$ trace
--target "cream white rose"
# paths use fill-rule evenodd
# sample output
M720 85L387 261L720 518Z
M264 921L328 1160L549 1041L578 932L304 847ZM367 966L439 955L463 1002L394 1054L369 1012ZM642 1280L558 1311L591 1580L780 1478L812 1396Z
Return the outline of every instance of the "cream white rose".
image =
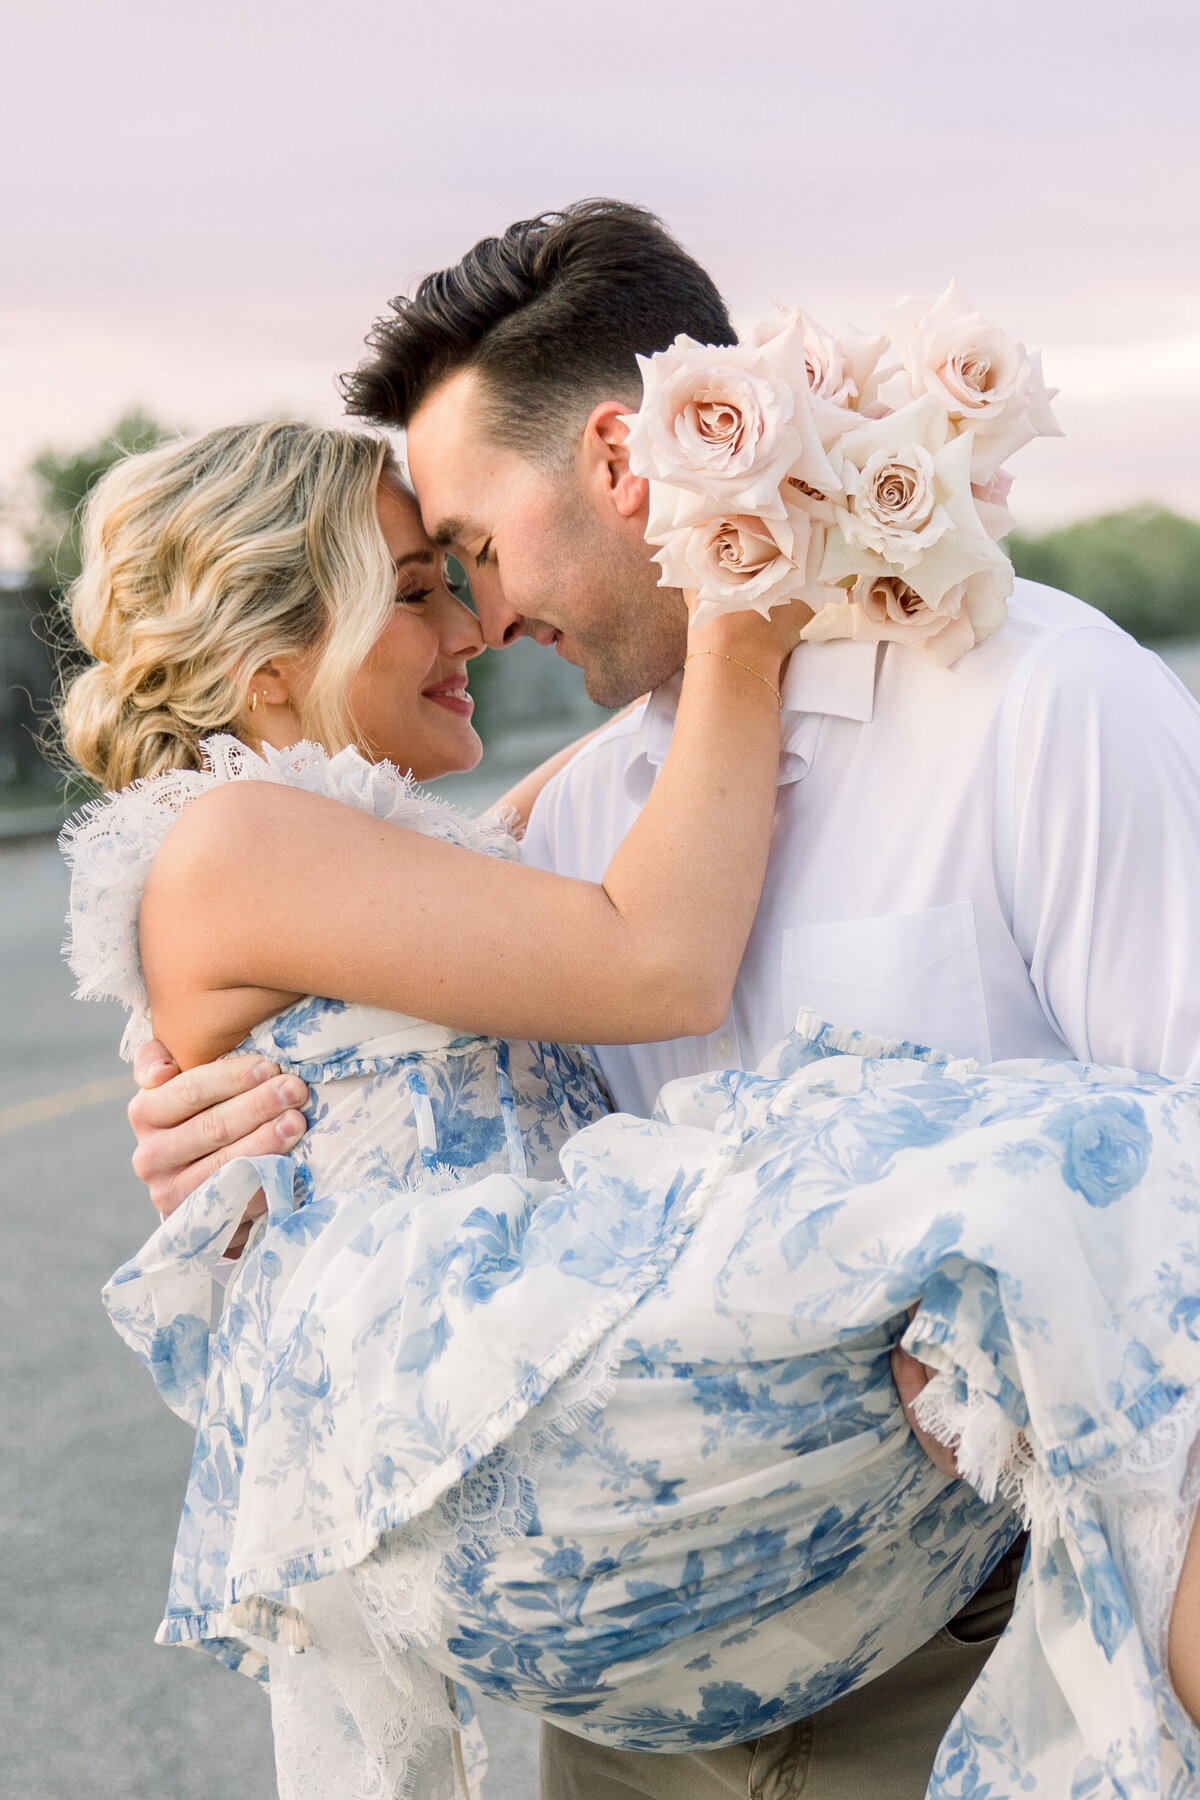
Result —
M723 613L752 609L768 617L771 607L816 592L812 574L823 559L825 526L808 511L789 507L784 521L764 519L756 515L720 515L671 532L654 558L662 570L660 585L697 590L701 598L695 616L699 623ZM816 607L828 597L822 592L809 602Z
M949 528L949 518L938 502L934 457L918 442L878 450L865 461L855 484L851 508L840 520L846 539L875 551L883 559L907 567Z
M805 319L803 341L809 388L814 397L840 407L851 408L858 399L860 390L853 362L848 350L830 333L811 320Z
M881 367L881 358L889 343L885 335L870 339L858 333L834 334L797 309L780 308L778 318L761 323L754 331L752 342L767 349L790 327L798 334L807 389L815 401L844 410L857 410L875 399L879 383L892 369Z
M1039 355L1032 354L970 306L953 281L937 300L907 298L883 318L901 358L910 396L931 395L943 405L954 429L974 433L973 480L985 485L1014 451L1039 435L1062 435L1051 409L1052 391L1046 390Z
M949 437L945 411L933 397L926 396L884 419L867 422L843 438L839 447L848 499L833 507L838 531L830 532L819 580L830 586L847 585L863 576L901 575L929 606L937 608L945 591L987 569L1008 569L1007 561L991 538L977 512L971 486L972 435Z
M897 642L921 649L937 667L946 668L997 630L1007 615L1006 599L1012 588L1011 568L985 570L945 590L938 607L930 607L900 575L863 576L848 596L820 610L800 634L806 641L828 641L839 637L868 642Z
M754 347L708 347L681 336L670 350L638 360L643 380L643 401L636 415L627 415L630 467L635 474L673 489L652 511L656 534L696 521L709 512L784 512L778 495L781 481L803 452L802 437L793 424L794 396L788 383L777 376Z

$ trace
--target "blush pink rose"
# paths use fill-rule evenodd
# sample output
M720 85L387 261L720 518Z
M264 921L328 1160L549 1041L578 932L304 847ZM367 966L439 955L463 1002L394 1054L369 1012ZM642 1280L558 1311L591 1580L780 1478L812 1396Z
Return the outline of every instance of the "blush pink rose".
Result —
M671 350L639 360L643 381L643 400L637 414L627 416L630 467L635 474L681 491L659 515L660 528L667 529L694 522L706 512L783 512L778 487L801 453L801 437L793 425L794 399L790 386L776 375L754 347L708 347L681 336Z
M970 306L953 281L938 299L905 299L883 318L902 361L909 392L914 399L928 392L944 407L954 430L973 432L972 480L984 486L1013 452L1039 435L1062 435L1050 406L1054 393L1045 387L1039 354L1032 354Z
M722 515L672 533L655 556L663 572L661 585L697 590L701 598L695 617L701 623L722 613L752 609L767 617L771 608L794 597L804 582L804 568L789 552L798 548L805 562L810 549L806 539L798 547L791 527L777 533L771 529L771 522L754 515ZM786 550L778 539L782 536L789 545Z
M981 572L1010 566L981 520L971 488L970 471L973 441L969 432L950 437L946 412L932 396L926 395L879 421L864 421L839 444L847 499L833 507L838 530L830 533L820 579L830 586L850 586L862 576L900 576L935 609L945 591Z
M893 642L920 649L938 668L947 668L998 629L1007 615L1006 599L1013 583L1010 569L991 569L966 579L946 590L937 606L930 606L900 575L872 575L861 577L847 596L819 611L800 634L808 641L827 641L841 637L868 642Z

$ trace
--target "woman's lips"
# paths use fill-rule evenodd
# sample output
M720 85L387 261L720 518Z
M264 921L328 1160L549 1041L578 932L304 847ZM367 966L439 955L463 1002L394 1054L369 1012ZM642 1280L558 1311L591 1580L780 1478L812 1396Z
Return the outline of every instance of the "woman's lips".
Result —
M459 716L468 718L473 714L474 702L468 691L465 678L441 683L422 691L423 697L436 703Z

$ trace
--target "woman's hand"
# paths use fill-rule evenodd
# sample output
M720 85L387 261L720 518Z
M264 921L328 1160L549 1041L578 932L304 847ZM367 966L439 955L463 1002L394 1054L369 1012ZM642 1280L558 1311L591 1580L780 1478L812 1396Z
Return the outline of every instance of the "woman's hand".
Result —
M699 596L691 591L685 597L689 612L688 655L711 654L727 656L769 679L777 689L786 661L799 642L802 630L815 614L804 601L796 600L774 607L767 618L752 610L724 613L701 624L693 622Z

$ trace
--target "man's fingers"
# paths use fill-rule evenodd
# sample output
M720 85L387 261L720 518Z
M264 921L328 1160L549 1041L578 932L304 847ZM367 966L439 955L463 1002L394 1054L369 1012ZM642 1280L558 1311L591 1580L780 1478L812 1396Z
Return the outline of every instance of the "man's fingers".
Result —
M180 1072L177 1064L166 1048L155 1038L139 1047L135 1053L133 1071L138 1087L142 1089L153 1089L161 1086Z
M306 1131L306 1122L299 1112L287 1111L247 1136L198 1161L183 1166L173 1163L159 1176L146 1178L153 1205L164 1218L170 1215L187 1197L224 1166L239 1157L287 1154ZM253 1200L247 1211L252 1214L256 1210Z
M139 1137L150 1131L170 1129L219 1104L263 1086L279 1074L278 1066L257 1055L225 1058L175 1075L159 1086L141 1091L133 1097L129 1109L130 1122Z
M906 1413L930 1380L932 1372L929 1368L897 1345L892 1354L892 1371L895 1384Z
M891 1365L894 1383L910 1427L926 1455L945 1476L958 1480L959 1474L954 1450L936 1439L918 1423L913 1413L912 1406L935 1372L898 1346L891 1352Z
M226 1247L224 1257L230 1260L236 1260L240 1257L253 1229L256 1220L268 1210L264 1191L260 1188L251 1198L243 1218Z
M152 1183L157 1177L190 1174L192 1164L205 1163L215 1155L237 1146L265 1128L271 1154L291 1148L307 1128L299 1109L307 1102L308 1088L296 1076L277 1076L260 1086L196 1115L173 1127L149 1131L134 1121L139 1140L133 1161L134 1171L143 1182ZM187 1191L199 1185L199 1179L191 1179Z
M307 1087L294 1076L278 1077L263 1087L221 1104L173 1128L141 1136L134 1158L134 1169L140 1180L151 1182L157 1177L189 1176L187 1192L200 1184L192 1165L221 1166L233 1154L245 1154L241 1146L252 1139L260 1152L276 1154L292 1148L307 1128L300 1108L307 1099Z

